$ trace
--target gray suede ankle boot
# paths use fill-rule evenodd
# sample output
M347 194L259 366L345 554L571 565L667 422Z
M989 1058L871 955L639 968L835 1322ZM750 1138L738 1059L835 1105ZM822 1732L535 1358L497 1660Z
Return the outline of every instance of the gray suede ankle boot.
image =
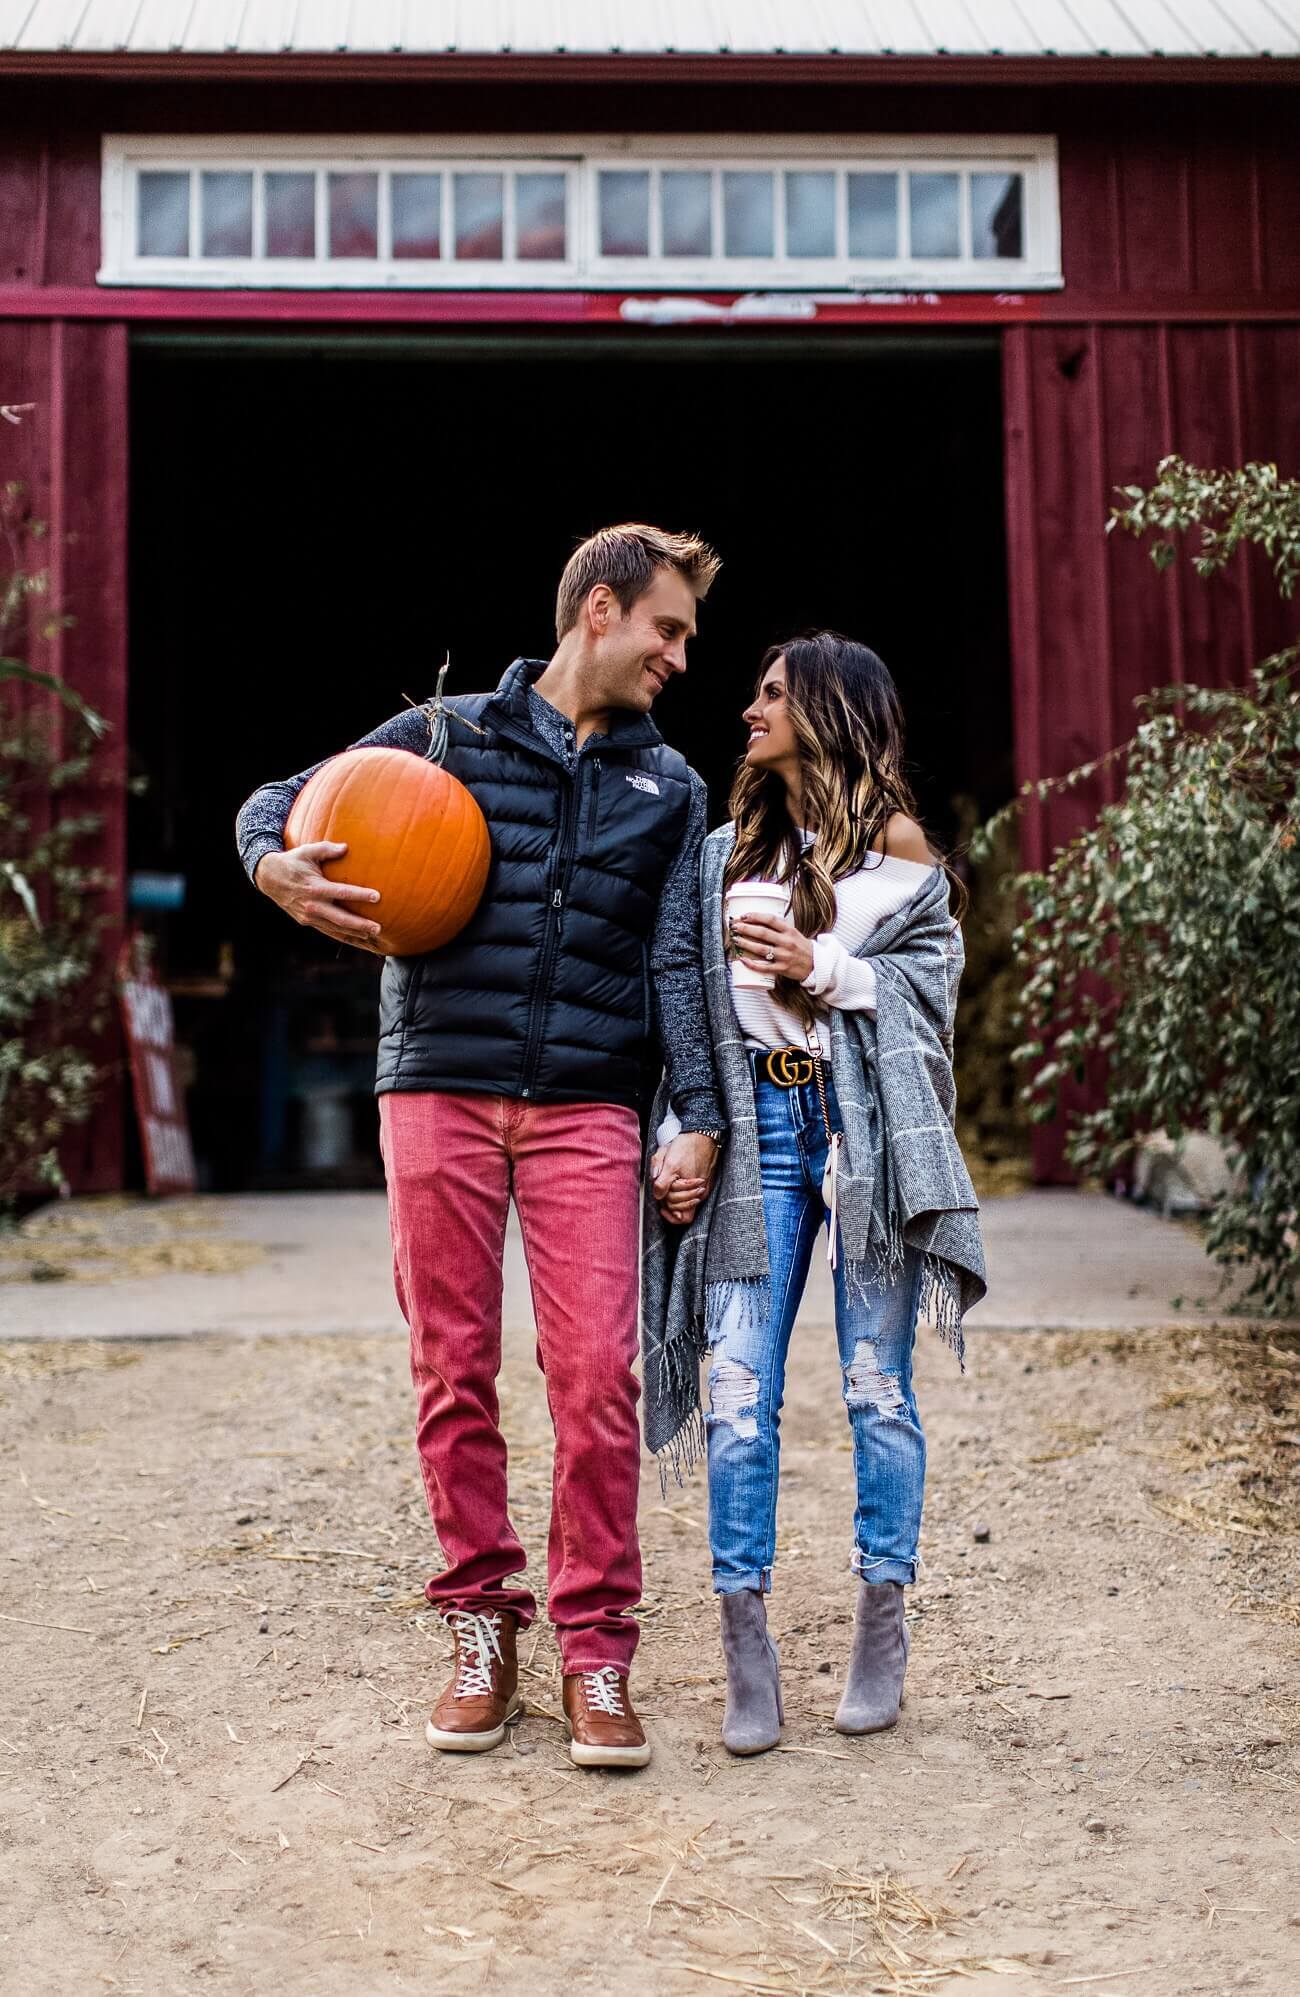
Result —
M722 1732L723 1744L732 1755L754 1755L778 1745L783 1712L779 1681L779 1652L767 1629L765 1598L759 1590L748 1590L720 1595L722 1641L727 1675L727 1693Z
M835 1716L835 1728L844 1734L867 1734L895 1726L902 1698L910 1641L904 1618L904 1588L896 1582L869 1583L860 1581L851 1653L844 1691Z

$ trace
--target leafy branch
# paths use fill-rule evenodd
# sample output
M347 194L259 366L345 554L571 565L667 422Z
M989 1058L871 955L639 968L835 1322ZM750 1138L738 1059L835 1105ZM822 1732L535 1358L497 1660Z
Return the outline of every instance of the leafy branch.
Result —
M979 831L977 849L987 851L1025 802L1069 793L1113 767L1120 794L1043 869L1020 874L1013 884L1021 917L1013 939L1021 980L1014 1060L1025 1076L1019 1095L1034 1122L1057 1116L1066 1083L1105 1082L1105 1102L1068 1122L1066 1155L1082 1172L1105 1173L1121 1168L1142 1139L1160 1130L1175 1142L1190 1130L1208 1131L1227 1148L1233 1183L1210 1217L1206 1247L1221 1263L1249 1266L1248 1299L1268 1310L1294 1310L1300 1302L1296 1204L1300 1168L1300 646L1293 645L1258 665L1242 688L1163 687L1138 699L1139 725L1130 740L1062 777L1035 783ZM1151 553L1160 567L1174 557L1170 534L1199 530L1196 570L1213 576L1245 545L1264 548L1285 597L1300 570L1300 486L1266 465L1210 474L1168 457L1149 492L1127 487L1111 524L1161 536Z
M1177 552L1171 536L1199 530L1199 550L1191 555L1193 568L1204 578L1221 571L1244 543L1259 546L1270 559L1281 596L1291 599L1300 570L1300 483L1280 478L1275 465L1251 462L1237 470L1204 470L1188 463L1178 455L1169 455L1158 463L1156 482L1148 489L1130 485L1119 489L1129 504L1113 509L1105 531L1122 529L1139 538L1154 533L1158 536L1149 552L1161 571L1173 564Z
M100 1077L93 1046L106 1018L109 989L103 958L105 874L92 857L103 816L79 801L96 780L96 754L108 722L61 680L18 656L32 627L31 607L49 594L49 572L31 559L46 537L43 524L31 518L23 486L13 481L0 488L0 696L7 723L0 738L0 1212L20 1197L62 1180L58 1149L66 1133L91 1114ZM24 717L7 689L24 690L43 696ZM35 635L48 635L71 622L56 607ZM3 405L0 418L15 423L29 406ZM65 710L63 726L52 727L51 702Z

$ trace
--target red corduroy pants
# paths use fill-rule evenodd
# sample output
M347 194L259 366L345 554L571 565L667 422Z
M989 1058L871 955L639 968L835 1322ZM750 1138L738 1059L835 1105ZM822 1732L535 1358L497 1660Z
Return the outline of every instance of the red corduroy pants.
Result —
M548 1605L566 1673L630 1665L639 1632L630 1612L641 1596L641 1565L636 1523L639 1453L636 1375L641 1154L638 1121L631 1109L602 1104L546 1105L481 1094L388 1093L379 1098L397 1297L410 1330L411 1368L417 1396L417 1441L428 1505L447 1566L427 1584L427 1598L444 1611L510 1609L526 1626L536 1601L520 1578L526 1556L507 1512L507 1448L500 1429L496 1382L502 1355L503 1252L511 1194L520 1218L555 1446L548 1562Z

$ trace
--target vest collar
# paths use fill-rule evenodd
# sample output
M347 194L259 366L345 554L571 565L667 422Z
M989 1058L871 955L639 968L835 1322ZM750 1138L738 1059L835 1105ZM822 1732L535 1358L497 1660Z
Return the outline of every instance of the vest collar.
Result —
M529 746L549 755L549 750L532 728L527 697L528 690L547 668L549 661L521 657L514 660L504 674L485 711L489 718L518 741L520 729L526 732ZM664 739L649 715L638 715L628 710L612 710L607 741L611 747L631 750L659 746Z

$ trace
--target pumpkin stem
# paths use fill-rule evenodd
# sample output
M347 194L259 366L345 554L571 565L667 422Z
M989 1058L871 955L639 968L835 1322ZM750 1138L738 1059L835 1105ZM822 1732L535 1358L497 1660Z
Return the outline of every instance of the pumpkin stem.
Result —
M444 699L444 685L450 665L450 655L448 651L437 678L430 717L430 745L425 758L440 767L444 761L448 746L448 729Z

